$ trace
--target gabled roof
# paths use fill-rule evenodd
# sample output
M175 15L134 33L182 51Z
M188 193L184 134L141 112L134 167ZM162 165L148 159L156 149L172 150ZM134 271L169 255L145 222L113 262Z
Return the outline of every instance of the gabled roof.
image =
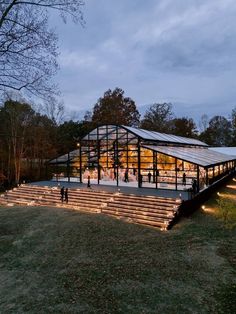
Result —
M146 145L142 145L142 147L147 148L160 153L173 157L204 167L208 167L230 161L236 160L236 156L232 156L213 151L207 148L198 148L194 147L194 148L189 147L165 146Z
M117 129L120 137L123 136L122 132L127 131L142 140L147 141L153 141L165 144L173 144L195 146L207 147L208 145L205 143L196 139L179 136L152 131L150 131L138 128L121 125L115 126L117 125L103 125L93 130L87 135L82 140L89 140L87 139L95 140L96 138L101 139L105 138L108 133L110 137L115 135Z
M154 131L150 131L138 128L123 126L126 129L130 131L145 140L156 141L158 141L168 143L182 144L202 146L206 147L209 146L205 143L196 139L179 136L174 135L170 134L162 133Z

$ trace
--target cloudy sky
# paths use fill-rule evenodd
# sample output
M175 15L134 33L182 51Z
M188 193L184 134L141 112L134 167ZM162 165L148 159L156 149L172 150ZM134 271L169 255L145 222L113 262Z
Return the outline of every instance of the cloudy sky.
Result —
M105 0L85 0L84 15L86 22L85 28L71 23L63 24L60 19L53 18L53 23L59 36L59 46L60 54L59 63L61 68L56 78L61 90L66 108L81 113L86 110L92 109L98 98L109 88L120 87L125 91L125 95L135 100L138 108L142 113L146 105L158 102L171 102L176 116L188 116L198 120L203 113L207 113L210 117L216 114L229 115L236 102L236 0L230 0Z

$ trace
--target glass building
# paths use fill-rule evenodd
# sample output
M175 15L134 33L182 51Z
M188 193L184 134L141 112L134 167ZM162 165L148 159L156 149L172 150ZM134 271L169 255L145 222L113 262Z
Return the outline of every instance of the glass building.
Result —
M194 188L196 192L205 188L235 170L236 162L236 157L217 152L210 149L207 144L198 140L194 139L151 131L120 125L104 125L98 127L82 138L77 145L78 149L50 161L49 164L54 166L54 178L66 177L69 181L73 180L86 183L89 179L94 184L101 184L121 186L125 185L134 187L159 189L186 190Z

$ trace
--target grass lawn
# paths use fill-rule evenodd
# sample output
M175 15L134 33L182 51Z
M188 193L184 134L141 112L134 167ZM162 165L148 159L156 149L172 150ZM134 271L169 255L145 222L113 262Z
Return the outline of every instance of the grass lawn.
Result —
M236 229L226 229L220 220L216 218L215 201L213 197L206 205L212 210L205 212L199 210L190 217L182 219L172 230L165 232L138 225L129 224L104 215L83 213L55 208L25 207L0 207L0 313L124 313L174 313L236 313ZM236 197L236 191L232 187L223 189L223 192L227 191ZM230 184L236 186L233 180Z

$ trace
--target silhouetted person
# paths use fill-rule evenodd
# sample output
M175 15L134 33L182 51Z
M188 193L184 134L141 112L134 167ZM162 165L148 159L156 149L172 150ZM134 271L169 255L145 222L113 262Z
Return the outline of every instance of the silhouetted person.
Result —
M197 192L197 181L195 178L192 183L192 189L194 194L198 193Z
M68 202L68 188L66 188L64 194L64 199L67 204Z
M124 177L124 181L127 182L129 182L128 173L128 169L126 169Z
M90 174L88 177L87 187L90 188L91 188L90 179Z
M156 181L158 184L159 171L157 168L155 174L156 172Z
M150 170L148 173L148 182L151 183L151 178L152 176Z
M184 173L183 172L182 181L183 186L186 186L186 174Z
M61 198L61 202L63 202L64 198L64 192L65 194L64 190L64 186L63 186L60 191Z

